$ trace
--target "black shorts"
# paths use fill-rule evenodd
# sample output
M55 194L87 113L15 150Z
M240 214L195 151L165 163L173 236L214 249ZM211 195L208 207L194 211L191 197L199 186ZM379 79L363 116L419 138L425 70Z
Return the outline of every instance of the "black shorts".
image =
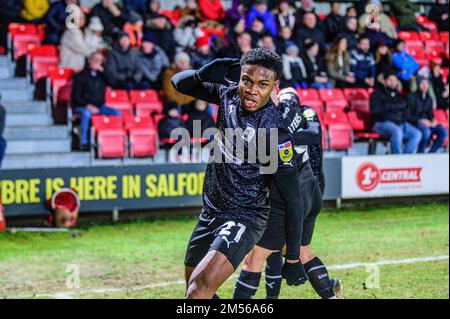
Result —
M301 192L300 192L302 209L303 213L303 228L301 244L303 246L309 245L311 242L316 219L322 208L322 193L319 185L309 165L307 164L299 171L298 176L300 183ZM277 251L282 249L286 242L285 211L284 207L271 207L267 228L257 246L270 250Z
M253 248L263 235L265 228L258 228L245 222L231 219L225 219L203 212L199 217L199 221L192 234L187 249L185 259L185 265L191 267L196 267L209 251L214 250L219 251L225 255L236 270L245 257Z

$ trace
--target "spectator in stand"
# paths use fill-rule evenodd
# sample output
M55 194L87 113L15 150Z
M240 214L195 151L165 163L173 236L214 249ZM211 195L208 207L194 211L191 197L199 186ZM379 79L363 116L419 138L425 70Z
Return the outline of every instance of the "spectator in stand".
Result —
M279 33L279 35L275 42L276 42L277 53L281 56L282 54L286 53L287 46L291 44L295 44L293 40L292 39L292 30L288 27L282 27Z
M132 11L140 15L141 16L143 16L149 13L149 0L123 0L124 5L124 9L128 11Z
M324 33L321 27L318 26L317 21L316 15L313 13L307 13L303 15L303 24L297 31L295 35L296 43L302 53L305 49L303 45L306 39L311 39L318 44L321 53L324 53L326 50L326 45Z
M341 33L344 29L345 23L344 25L345 20L343 16L340 15L340 2L334 2L330 3L331 11L324 21L325 31L325 38L328 43L333 42L337 35Z
M297 46L292 42L286 49L286 54L282 54L283 68L283 77L281 81L280 87L283 88L292 87L296 88L305 87L307 83L303 83L306 81L308 75L303 61L299 56L299 50Z
M400 30L407 30L420 32L421 31L429 31L429 29L423 26L419 25L416 19L416 12L421 12L418 4L413 2L409 0L393 0L389 2L392 11L392 15L396 17L398 22L398 26Z
M73 79L72 96L72 102L75 107L75 112L81 115L81 150L89 150L89 133L90 123L92 115L98 114L120 116L121 112L105 105L106 82L104 76L104 71L103 66L104 58L101 53L96 52L89 57L88 62L84 70L76 74Z
M177 44L177 52L191 50L195 48L196 41L199 37L203 35L203 33L200 29L196 20L194 16L190 15L186 15L180 19L179 23L174 32L174 39Z
M197 0L185 0L185 5L184 7L180 9L180 18L182 18L189 15L194 17L199 20L201 19L201 16L198 9Z
M389 47L393 46L394 42L398 37L396 29L391 20L389 16L383 12L383 8L380 0L373 0L369 2L366 8L366 12L359 19L359 32L362 34L366 33L366 34L370 39L372 48L376 48L376 44L381 40L385 42Z
M337 38L331 47L326 57L328 70L330 77L330 79L334 87L339 88L344 88L353 86L355 84L356 80L355 76L350 72L350 55L347 48L347 42L346 38L341 36Z
M201 15L204 21L212 20L221 22L225 19L226 15L225 11L222 5L221 0L198 0L198 8Z
M433 100L429 93L429 80L426 78L418 76L417 81L418 91L410 94L408 97L408 109L407 116L409 123L413 125L421 131L422 135L422 139L419 145L418 153L425 153L426 149L432 141L432 136L435 135L436 137L430 150L428 151L431 153L436 153L443 145L448 133L444 127L436 122L433 111Z
M5 50L6 52L7 46L7 41L8 27L11 22L15 22L20 20L20 15L22 7L22 0L3 0L0 9L0 22L1 20L0 29L0 51Z
M155 39L158 46L162 48L169 58L171 61L176 53L176 43L174 37L173 26L169 19L162 14L158 14L154 15L151 14L145 18L145 22L144 33L150 33Z
M438 63L433 63L431 68L432 74L432 85L434 89L436 97L437 107L438 109L449 110L449 84L448 77L445 85L441 71L441 67Z
M277 36L277 24L275 18L269 10L267 4L266 0L256 0L254 4L251 8L248 13L247 22L247 28L252 28L254 20L259 17L263 23L265 29L271 32L272 36Z
M397 72L397 70L393 63L392 53L387 45L382 41L378 44L375 56L376 68L377 78L377 82L385 86L384 79L385 74L393 73Z
M215 128L215 122L211 116L208 110L208 103L204 101L200 100L195 100L195 106L192 112L190 113L186 123L187 124L187 128L189 132L191 137L194 137L194 121L200 121L201 133L200 131L202 137L204 131L209 128Z
M45 32L45 42L49 44L59 45L63 33L65 29L66 20L70 13L66 11L67 6L72 5L79 5L79 0L61 0L53 3L48 11L45 16L46 29Z
M419 69L419 65L414 58L414 57L406 52L404 40L398 40L395 47L397 51L393 55L393 62L395 66L399 71L397 75L402 82L404 88L409 88L409 82Z
M4 157L7 145L7 143L3 136L5 126L6 112L5 108L2 106L1 101L1 93L0 96L0 168Z
M161 76L163 71L170 65L169 60L167 56L162 49L155 44L155 39L150 35L143 36L141 50L139 57L139 65L141 69L142 75L142 87L149 88L156 90L162 89L162 83Z
M279 30L286 27L293 31L295 27L296 22L295 9L291 7L288 0L281 0L279 1L278 2L278 8L275 15L277 24Z
M332 88L331 83L329 79L326 64L324 59L319 53L319 45L311 39L306 39L304 45L303 45L306 50L307 51L300 56L304 64L306 71L307 76L306 81L309 87L317 89Z
M252 47L257 47L259 42L264 34L266 33L266 29L264 27L264 23L261 17L257 17L253 20L251 28L249 32L252 38Z
M367 88L375 86L376 69L376 65L373 54L370 51L370 42L368 38L364 36L360 37L358 42L357 49L351 51L350 58L350 70L354 75L356 79L355 86L360 87Z
M238 20L234 20L229 24L228 33L228 43L229 45L234 44L236 44L237 36L242 33L246 30L245 25L245 17L243 18Z
M140 83L142 79L142 72L139 66L139 54L132 48L131 48L129 35L127 33L120 31L117 36L117 40L112 49L109 53L106 61L105 70L110 86L116 89L123 89L130 90L143 88Z
M182 71L187 70L192 68L190 58L188 54L184 52L180 52L175 55L174 64L169 67L163 74L163 89L168 101L174 101L178 106L185 107L187 110L195 100L195 98L182 94L175 89L171 83L171 79L173 75Z
M86 19L85 15L81 12L79 12L79 17L75 21L79 22L78 28L68 28L65 30L61 39L60 54L60 66L64 68L69 68L77 70L81 70L84 69L86 59L95 51L90 48L87 44L84 37L83 29L86 23Z
M116 33L122 29L127 21L127 16L121 8L115 4L114 0L100 0L102 1L93 7L90 13L90 18L95 16L99 17L104 28L103 36L108 43L112 44Z
M319 16L316 12L315 8L315 4L313 0L301 0L301 7L297 10L296 17L297 26L295 27L295 31L296 30L301 27L302 24L304 20L304 15L308 13L313 13L316 17L317 24L319 28L323 30L324 28L322 21L321 21Z
M347 7L346 11L346 15L344 15L348 18L349 17L357 18L358 16L358 12L356 7L354 6L351 6Z
M431 7L431 9L428 15L430 21L437 23L438 29L438 30L442 32L444 31L448 31L449 23L449 7L448 0L437 0Z
M160 120L158 124L158 133L160 139L170 139L172 131L178 128L183 128L187 129L185 122L180 118L180 114L178 110L178 104L172 101L170 101L165 105L164 112L165 117Z
M102 36L102 32L104 31L104 28L102 24L100 19L97 17L91 17L88 27L85 30L85 40L86 44L91 51L93 52L95 51L105 49L106 45Z
M270 32L266 32L261 39L259 46L270 50L273 52L276 52L277 48L275 44L272 36Z
M208 36L202 36L197 39L196 44L196 50L191 53L191 63L194 69L199 69L204 65L208 64L210 62L214 59L214 56L211 51L210 37Z
M45 15L47 12L49 8L49 1L47 0L23 0L23 7L21 13L21 17L25 20L32 23L42 23L42 19Z
M244 4L243 4L241 0L233 0L231 8L227 10L226 14L226 18L228 25L228 26L233 25L234 25L239 21L243 19L245 24L246 12L246 8Z
M251 50L252 48L252 38L250 34L246 31L244 31L237 36L236 44L232 43L229 47L226 47L221 50L217 53L217 57L222 58L226 57L231 58L236 58L240 59L243 54Z
M407 103L398 90L399 81L395 73L390 73L385 75L385 86L378 86L372 94L370 98L370 108L374 124L373 130L382 136L390 140L392 154L400 154L404 153L409 154L415 153L422 138L421 132L407 121ZM403 145L403 141L407 141L404 149Z
M341 35L347 39L348 49L350 51L356 49L360 36L360 35L357 30L358 28L358 23L356 18L354 17L347 16L345 19L345 25L344 29L341 34Z

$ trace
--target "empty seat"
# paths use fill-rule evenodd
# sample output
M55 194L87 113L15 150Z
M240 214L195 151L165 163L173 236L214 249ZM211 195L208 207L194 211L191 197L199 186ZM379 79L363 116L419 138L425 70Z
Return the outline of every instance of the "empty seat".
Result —
M49 93L51 97L53 105L56 105L58 100L59 95L59 91L63 88L69 85L74 74L74 70L69 68L54 67L49 69L48 74L48 79Z
M115 90L108 88L106 91L105 97L105 101L106 105L113 108L121 111L122 115L132 115L133 111L132 103L131 102L129 98L128 93L126 90Z
M366 126L366 121L363 115L362 116L363 113L355 111L350 111L348 113L347 112L348 122L353 130L356 131L364 131L367 129Z
M112 130L108 129L103 129L98 131L97 136L97 150L99 158L122 158L126 156L126 135L124 130L120 129L116 129Z
M300 101L307 100L311 101L312 100L318 100L320 101L321 99L317 90L315 89L299 89L297 90L300 100Z
M441 109L438 109L434 110L434 116L436 120L439 124L447 124L448 126L448 119L445 111Z
M428 41L432 40L435 41L440 41L440 37L438 33L426 32L420 32L419 34L421 41L425 42Z
M398 34L399 39L401 39L405 41L412 40L420 40L420 37L418 32L412 31L400 31Z
M130 149L130 156L135 157L149 157L154 156L157 152L157 133L155 130L141 129L131 129L129 133Z
M131 91L131 100L136 110L136 114L140 116L148 116L154 113L161 113L163 110L163 104L160 99L157 91L153 90L141 90L137 91Z
M342 150L346 151L352 147L352 131L349 125L337 123L332 125L328 126L328 134L329 150Z
M114 130L115 129L122 129L123 127L123 118L118 116L95 115L94 115L91 119L92 128L94 135L100 130L110 129Z
M337 112L344 111L347 106L348 106L348 102L344 99L342 100L331 100L326 102L326 111L329 112Z
M340 124L344 124L348 125L348 119L346 113L342 111L335 111L333 112L326 112L324 115L324 124L328 126L330 125L339 123Z
M447 31L443 31L445 32L440 32L439 35L441 41L445 43L448 43L449 41L449 32Z
M437 41L427 41L425 44L425 51L429 59L435 61L442 61L442 54L444 50L443 44L441 42ZM442 62L437 62L440 63Z
M338 100L345 101L345 98L342 90L340 89L320 89L319 92L320 97L324 102L331 101L336 101Z
M30 45L39 46L41 42L41 41L38 35L34 34L17 34L12 41L13 52L13 56L14 60L16 60L23 56L25 56L28 52Z
M49 57L42 56L38 56L33 59L33 61L31 71L33 82L37 82L40 79L48 77L49 73L50 70L58 66L59 62L59 58L54 56L47 56Z
M151 117L147 117L135 116L131 115L133 116L125 116L125 129L128 131L135 129L151 130L156 131L155 125L152 118Z
M346 88L343 90L344 94L344 95L347 100L347 101L351 102L351 100L364 100L369 99L369 94L366 88Z

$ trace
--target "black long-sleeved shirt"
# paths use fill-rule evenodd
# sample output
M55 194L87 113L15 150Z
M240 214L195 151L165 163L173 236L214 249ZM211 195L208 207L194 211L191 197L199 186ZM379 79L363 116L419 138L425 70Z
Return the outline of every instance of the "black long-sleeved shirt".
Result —
M302 222L299 209L300 205L299 198L300 185L296 175L297 169L297 158L294 153L292 137L287 131L284 125L282 115L271 100L262 108L254 112L249 112L242 108L237 85L226 86L214 83L200 82L195 76L195 71L191 70L178 73L172 77L172 83L179 92L212 103L219 105L219 109L215 139L222 159L227 158L228 162L214 160L209 163L206 170L203 193L204 210L221 218L230 218L244 221L258 228L265 228L270 211L269 198L269 186L273 181L280 190L280 194L286 202L286 218L290 221L286 222L287 249L286 258L295 260L299 258ZM263 159L258 157L255 164L247 160L241 161L237 154L241 153L248 154L251 147L251 140L257 141L260 133L257 129L278 129L278 149L269 151L278 153L278 168L275 174L267 175L261 173ZM248 134L243 134L244 142L243 150L236 139L226 141L226 129L240 129ZM230 142L231 148L226 146Z

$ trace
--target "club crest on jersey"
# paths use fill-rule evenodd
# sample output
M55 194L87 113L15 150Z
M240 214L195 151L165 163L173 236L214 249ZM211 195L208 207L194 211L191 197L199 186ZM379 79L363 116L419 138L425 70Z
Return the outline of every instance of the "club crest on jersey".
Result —
M282 144L280 144L278 145L279 155L282 162L286 163L291 161L293 157L293 147L291 142L290 141Z
M303 112L303 116L308 119L309 118L311 118L315 116L315 112L311 109L308 109Z

